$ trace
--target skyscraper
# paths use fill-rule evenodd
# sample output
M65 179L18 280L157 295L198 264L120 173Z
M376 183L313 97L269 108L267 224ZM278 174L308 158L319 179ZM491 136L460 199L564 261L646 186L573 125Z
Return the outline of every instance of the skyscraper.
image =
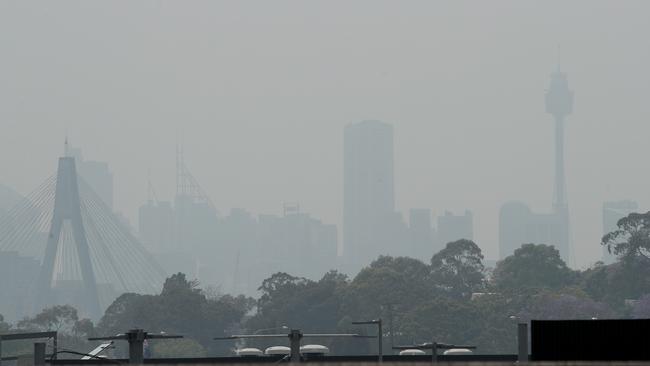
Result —
M344 210L343 214L344 256L349 270L355 271L368 264L380 254L386 254L391 245L399 243L391 243L395 234L393 229L396 216L394 209L393 136L393 129L391 125L380 121L364 121L347 125L344 131Z

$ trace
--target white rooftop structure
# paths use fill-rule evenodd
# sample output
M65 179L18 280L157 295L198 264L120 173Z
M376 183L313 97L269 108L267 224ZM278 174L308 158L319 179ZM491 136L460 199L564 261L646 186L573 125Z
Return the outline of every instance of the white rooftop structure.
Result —
M273 346L266 348L264 352L267 355L286 355L290 354L290 348L285 346Z
M239 356L244 357L252 357L263 356L264 353L259 349L257 348L242 348L236 350L236 354Z

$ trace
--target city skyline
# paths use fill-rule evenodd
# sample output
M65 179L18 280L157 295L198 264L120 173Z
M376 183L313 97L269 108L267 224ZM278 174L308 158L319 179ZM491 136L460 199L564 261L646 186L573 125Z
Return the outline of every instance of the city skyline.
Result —
M394 202L396 199L393 193L392 184L391 182L390 196L387 201L389 213L396 215L396 219L400 220L399 224L404 224L403 228L405 231L399 235L400 239L399 247L407 247L413 244L408 240L411 234L407 232L409 229L410 216L414 210L422 210L422 208L409 208L404 211L394 211ZM86 163L91 163L93 167L97 166L109 173L101 173L96 179L95 184L100 184L100 189L106 189L101 180L102 178L111 183L110 189L112 187L113 177L110 173L110 165L108 162L96 161L84 161L82 157L82 149L76 146L68 150L68 139L66 135L65 144L65 154L70 154L76 157L82 165ZM444 243L453 239L444 240L441 243L437 242L435 236L441 228L441 219L445 219L447 217L456 217L461 218L464 216L455 216L447 208L437 212L435 208L428 207L424 209L429 211L431 216L431 232L433 240L431 247L432 253L444 247ZM381 246L375 249L375 256L371 255L367 258L357 258L352 261L356 263L354 267L356 270L351 267L346 267L344 264L342 268L346 268L353 273L360 268L368 264L374 258L382 253ZM355 250L346 250L344 246L345 245L343 225L339 228L339 254L343 263L345 263L350 260L344 257L351 255L349 254ZM350 127L359 126L363 126L369 124L380 124L388 127L390 131L390 140L392 140L393 130L393 125L380 121L367 120L354 123L345 124L344 130L348 130ZM549 243L554 240L548 239L548 235L559 235L550 233L541 235L537 234L531 236L529 235L530 238L538 238L531 240L524 240L524 242L532 241L530 242ZM470 220L468 229L460 229L463 230L469 230L469 235L465 237L458 236L457 239L466 238L473 240L473 227L471 210L466 209L465 215L469 215ZM247 208L241 207L232 207L230 208L216 208L217 210L222 209L221 213L218 217L227 219L226 212L236 210L248 210ZM498 254L493 258L486 255L486 259L493 260L501 259L505 256L511 254L513 249L510 249L510 252L503 252L503 248L498 249ZM152 203L150 194L154 194L153 189L154 183L149 182L150 185L147 200L143 201L143 205L138 209L140 210L148 205ZM397 248L393 252L385 251L385 254L403 255L409 255L409 251L402 248ZM528 205L527 201L517 201L511 200L503 203L499 210L501 210L512 203ZM177 195L175 199L171 196L169 200L163 199L159 200L155 199L156 203L169 204L175 200L178 200L178 187L177 190ZM261 212L253 212L253 217L257 217L262 218L269 215L269 213ZM140 213L140 218L130 222L132 229L138 226L142 217ZM388 153L390 156L391 161L394 155L392 144ZM537 216L543 217L546 216L551 219L554 213L553 212ZM568 259L567 263L574 264L573 259ZM557 180L554 184L554 190L557 190ZM271 215L280 213L283 210L277 210L280 212L273 212ZM611 229L613 223L610 223L606 226ZM527 218L521 218L522 222L526 222ZM601 260L606 257L601 257L596 259L596 261ZM178 144L176 147L177 155L179 150ZM118 210L116 212L121 215L124 214ZM503 230L503 226L500 226L499 231ZM112 189L109 197L112 199ZM554 194L553 202L557 200ZM605 201L603 205L608 203L612 201ZM391 180L392 182L392 166L391 168ZM527 206L524 210L531 210ZM106 202L109 207L111 206L109 202ZM603 230L608 230L604 225ZM428 258L420 258L426 261ZM547 222L541 225L548 225ZM280 203L286 203L286 201L282 201ZM210 200L210 197L204 198ZM414 257L418 257L418 255L413 255ZM555 202L552 207L556 206ZM624 200L620 202L628 202ZM498 220L502 221L502 217ZM549 219L541 219L545 221ZM546 231L550 229L542 229ZM515 209L515 212L520 209ZM482 246L479 241L479 246ZM636 210L640 212L643 210ZM514 248L518 247L516 244ZM552 227L550 230L553 231ZM435 223L437 219L437 224ZM542 239L547 237L547 239Z
M0 37L8 47L0 65L2 71L0 125L13 133L0 136L1 182L25 194L52 172L65 132L90 160L109 162L115 181L115 207L136 223L137 207L146 200L148 170L160 197L172 198L174 187L174 145L184 143L188 164L220 211L242 206L256 213L279 213L282 201L299 202L304 209L325 222L342 227L342 126L373 118L393 124L395 131L395 205L405 218L410 207L432 208L434 215L470 209L474 215L474 238L489 259L498 257L498 208L508 200L524 200L535 213L551 210L553 170L553 131L541 100L557 60L557 44L562 47L562 69L570 74L571 88L577 92L576 108L566 128L566 174L574 244L581 255L577 264L580 268L600 258L602 201L636 200L641 211L650 206L645 190L650 178L631 157L642 156L647 132L647 105L650 53L645 45L647 3L639 2L611 3L582 1L568 5L563 2L537 3L450 4L436 5L423 2L401 7L387 3L350 5L345 11L333 4L317 4L315 10L282 2L251 13L245 4L232 4L230 13L215 4L180 7L172 3L86 4L63 2L44 11L29 3L7 2L0 5ZM11 41L13 33L25 37L20 44ZM114 27L115 15L123 20L122 27ZM29 157L16 165L16 154ZM233 13L244 14L240 20L228 16ZM621 131L639 131L629 137Z

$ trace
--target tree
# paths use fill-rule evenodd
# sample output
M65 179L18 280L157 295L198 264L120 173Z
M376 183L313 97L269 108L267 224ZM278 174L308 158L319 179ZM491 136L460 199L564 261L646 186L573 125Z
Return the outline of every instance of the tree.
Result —
M124 293L113 301L106 310L98 325L98 327L103 335L111 335L124 332L133 328L142 328L151 331L161 331L160 326L163 310L157 300L158 296L152 295L143 295L132 293Z
M405 257L380 256L377 260L373 261L370 266L362 269L346 289L345 293L343 313L357 319L376 318L383 315L382 307L389 306L398 309L398 312L404 312L431 298L433 293L433 287L430 280L430 268L424 263L416 259Z
M581 273L582 282L582 286L585 292L595 300L599 301L603 301L620 310L625 309L625 300L630 299L637 299L645 294L650 293L650 265L647 260L638 258L634 259L628 258L609 265L599 263Z
M602 301L611 296L609 285L611 271L611 267L607 266L602 262L598 261L594 265L580 273L582 289L592 298L598 301Z
M480 326L476 335L468 341L477 346L479 353L484 353L488 354L493 353L503 354L508 353L512 354L516 352L517 321L510 316L517 314L521 305L516 298L499 294L489 293L471 300L470 304L478 310L478 317L477 322Z
M440 296L420 304L410 312L404 316L400 323L399 330L408 339L418 342L430 342L434 340L438 342L464 344L471 343L481 330L481 311L470 302L454 299L444 296Z
M632 313L633 318L642 319L646 319L650 318L650 294L642 296L633 306Z
M650 260L650 212L641 214L639 213L632 213L616 222L618 229L603 236L601 244L605 246L609 252L614 254L623 261L627 262L639 259Z
M595 318L602 319L611 318L616 314L607 304L595 301L591 299L584 293L578 289L572 288L568 288L558 292L543 291L533 296L529 302L527 308L523 309L517 316L521 319L533 319L550 320L573 319L590 319Z
M130 293L124 294L117 298L107 309L98 326L102 334L113 334L120 333L135 327L146 329L148 332L155 333L163 331L172 334L181 334L200 343L202 348L209 351L225 351L229 345L214 342L212 338L223 334L225 330L234 326L239 326L243 318L253 308L253 300L244 296L216 295L208 299L200 288L197 281L188 280L184 274L178 273L166 279L160 295L142 295ZM186 348L198 355L202 353L188 343Z
M507 257L498 263L493 273L493 285L498 291L522 293L527 292L534 292L544 288L558 289L572 284L576 279L576 273L569 268L560 256L559 252L555 247L543 244L525 244L515 250L513 255Z
M330 271L324 275L320 281L313 281L283 273L277 273L265 280L260 288L263 294L258 301L258 313L247 322L247 326L250 331L267 328L279 327L283 325L310 331L335 331L339 318L339 313L341 305L341 293L348 285L347 277L335 271Z
M470 297L473 292L483 291L485 287L485 279L484 274L485 268L482 262L483 256L480 248L473 241L463 239L448 243L444 249L434 255L431 260L431 278L437 288L443 289L443 291L456 297L466 298Z
M78 314L76 309L69 305L57 305L52 307L44 309L32 318L26 318L17 323L18 327L22 329L30 329L42 331L54 331L72 334L75 326L79 320Z
M160 295L157 299L157 306L161 307L161 314L164 314L165 318L159 325L162 331L167 331L171 330L183 334L190 334L196 331L197 327L203 324L203 311L207 304L207 300L198 287L198 282L187 280L185 274L181 273L177 273L166 279Z
M184 338L182 339L154 340L150 340L152 351L152 357L157 358L188 358L206 357L206 349L198 342L190 338Z
M258 289L262 294L258 301L258 312L262 313L266 311L271 311L268 305L274 303L280 300L289 298L295 294L299 290L311 283L311 281L301 277L295 277L283 272L278 272L263 281L262 285Z
M10 324L5 322L4 319L3 315L0 314L0 334L3 333L5 333L9 331L11 327Z
M89 319L79 319L77 309L69 305L57 305L42 310L41 312L30 318L25 318L17 323L17 328L21 331L57 331L60 343L71 349L88 349L90 345L86 338L94 335L94 323Z

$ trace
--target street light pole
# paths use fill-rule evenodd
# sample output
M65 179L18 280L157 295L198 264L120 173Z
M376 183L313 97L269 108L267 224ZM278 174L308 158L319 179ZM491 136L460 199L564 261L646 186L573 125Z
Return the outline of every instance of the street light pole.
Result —
M379 318L378 319L367 321L355 321L351 323L354 324L376 324L378 328L378 357L379 363L383 363L383 333L382 320L383 319Z

